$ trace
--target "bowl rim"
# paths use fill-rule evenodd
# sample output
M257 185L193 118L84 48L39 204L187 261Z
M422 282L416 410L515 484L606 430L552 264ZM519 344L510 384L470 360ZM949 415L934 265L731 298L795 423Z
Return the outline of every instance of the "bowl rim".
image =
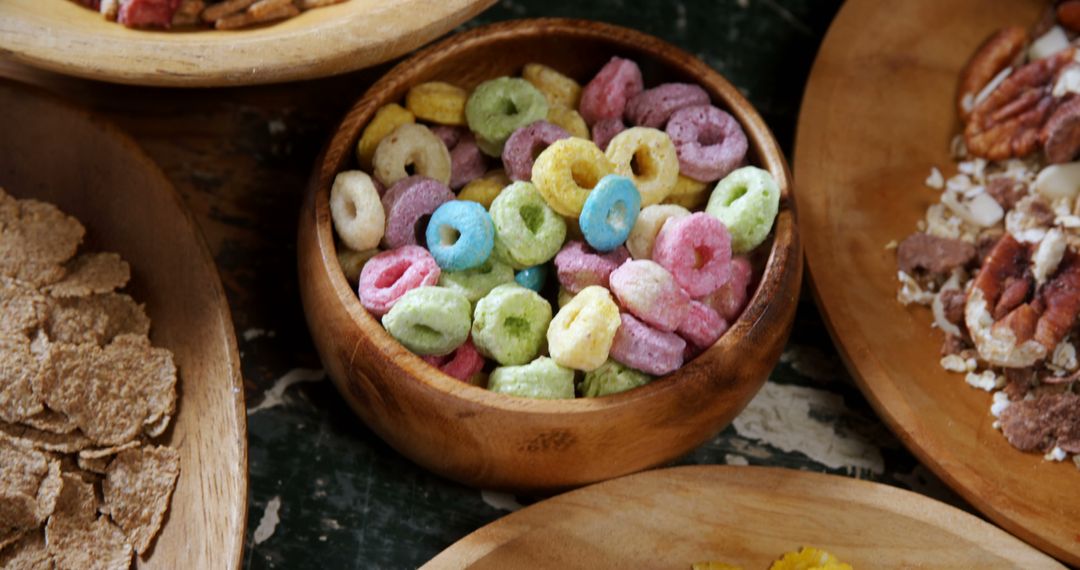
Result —
M111 21L71 0L21 0L21 6L49 5L51 10L72 10L72 21L12 16L6 4L16 0L5 0L0 3L0 51L27 65L68 75L133 85L181 87L210 87L252 85L309 79L334 75L376 65L416 49L487 9L497 0L393 0L375 9L359 0L317 8L324 15L314 18L307 14L268 25L238 30L132 30ZM404 29L397 34L390 31L394 22ZM71 4L58 9L50 6Z
M559 34L568 38L601 41L618 49L643 52L659 64L695 75L713 99L739 120L759 166L772 174L781 189L780 207L773 227L771 249L758 285L742 313L717 342L674 373L658 377L645 386L603 397L546 400L518 397L490 391L456 379L439 371L411 352L395 364L426 387L479 406L511 412L543 415L584 413L629 406L665 391L680 390L686 382L706 382L708 365L736 356L735 350L763 318L771 300L797 303L797 293L788 299L779 299L782 272L801 269L802 250L796 227L792 177L785 158L769 128L750 102L722 75L688 52L652 35L617 25L582 19L560 18L525 18L490 24L454 35L424 49L389 70L363 94L348 111L318 159L306 192L314 202L314 216L300 220L300 224L316 223L315 238L320 258L318 265L327 272L337 305L348 313L352 326L371 341L381 357L389 354L388 347L401 346L362 305L337 262L335 240L329 208L329 190L335 175L344 170L338 165L350 162L357 139L377 109L389 102L379 96L416 83L417 77L430 67L455 58L460 53L488 44ZM692 369L700 369L703 374L683 374Z

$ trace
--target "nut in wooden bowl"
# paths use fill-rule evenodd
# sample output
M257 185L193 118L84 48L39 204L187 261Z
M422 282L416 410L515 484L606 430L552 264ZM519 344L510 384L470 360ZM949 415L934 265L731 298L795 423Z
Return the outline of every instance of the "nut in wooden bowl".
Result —
M301 213L298 250L301 293L312 336L330 377L358 415L387 442L414 461L446 477L477 487L523 491L551 491L615 477L664 463L692 450L731 422L761 387L777 360L790 331L801 283L802 252L792 207L790 176L781 150L758 114L733 86L700 60L654 37L612 25L577 20L539 19L501 23L461 33L421 52L388 72L349 112L321 158L311 180ZM741 123L749 141L748 162L769 171L782 189L780 211L770 240L763 245L762 272L746 309L719 341L677 371L639 388L606 397L568 400L532 400L494 393L446 376L397 343L363 307L337 261L329 201L330 188L337 173L355 168L354 150L364 128L379 107L402 100L411 86L430 81L444 81L468 88L495 77L520 74L525 63L543 63L583 83L614 55L638 61L649 86L668 81L700 83L715 104L727 110Z

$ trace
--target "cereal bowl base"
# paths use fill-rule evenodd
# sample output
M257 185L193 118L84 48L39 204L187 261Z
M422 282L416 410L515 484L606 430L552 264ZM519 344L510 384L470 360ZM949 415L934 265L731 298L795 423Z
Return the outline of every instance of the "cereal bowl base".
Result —
M762 119L732 85L700 60L653 37L617 26L578 20L540 19L508 22L479 28L453 37L423 51L391 70L350 110L320 160L310 182L301 213L298 250L301 293L311 333L330 377L362 420L400 452L430 470L471 486L521 491L553 491L619 476L661 464L693 449L727 425L753 397L774 366L791 329L802 275L802 251L790 202L791 181L783 155ZM742 124L750 141L750 162L770 171L782 189L781 207L759 282L744 313L715 345L674 373L645 386L613 396L567 400L531 400L492 393L444 375L399 344L363 308L337 262L328 198L334 175L352 165L354 148L365 125L383 104L400 100L411 86L435 79L470 88L492 77L518 74L527 62L543 63L581 81L614 55L636 59L651 81L692 81L701 84L716 103L729 110Z

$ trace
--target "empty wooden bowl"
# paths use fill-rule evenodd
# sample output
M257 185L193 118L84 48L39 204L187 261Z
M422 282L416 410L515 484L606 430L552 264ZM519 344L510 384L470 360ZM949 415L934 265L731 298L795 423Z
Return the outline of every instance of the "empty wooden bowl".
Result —
M0 55L8 55L23 63L91 79L142 85L199 87L258 84L316 78L364 68L395 58L427 43L490 6L495 0L349 0L341 4L310 10L288 20L249 29L222 31L198 28L179 28L172 30L133 30L112 22L72 0L3 0L0 4Z
M138 558L139 569L235 569L240 567L247 506L247 456L246 417L236 341L229 309L214 261L189 211L163 172L129 137L110 125L39 90L0 79L0 185L16 198L33 198L49 202L79 219L88 230L82 250L118 252L131 266L131 282L125 290L144 306L152 321L150 336L155 345L171 350L179 373L177 412L161 441L180 451L180 475L162 529L146 559Z
M540 19L501 23L459 34L408 59L377 82L349 112L321 158L309 186L301 214L298 251L301 292L310 330L328 373L358 415L385 440L410 459L442 475L473 486L518 490L554 490L601 480L655 466L686 453L725 427L756 393L775 364L791 328L802 276L802 253L791 204L791 184L783 155L762 119L732 85L700 60L654 37L620 27L578 20ZM436 79L469 88L494 77L520 74L524 63L541 62L584 82L615 54L638 61L649 86L672 80L699 83L740 121L750 141L750 161L770 171L782 189L781 208L761 280L744 313L715 345L675 373L637 389L608 397L570 400L532 400L493 393L446 376L401 346L364 310L337 262L328 196L335 174L355 167L354 149L363 128L382 105L400 101L411 86Z

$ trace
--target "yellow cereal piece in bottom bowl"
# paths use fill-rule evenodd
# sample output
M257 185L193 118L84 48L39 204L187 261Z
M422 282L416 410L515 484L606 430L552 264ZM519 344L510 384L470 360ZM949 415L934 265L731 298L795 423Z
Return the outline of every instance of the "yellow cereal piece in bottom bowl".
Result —
M547 333L548 348L552 359L561 366L589 372L596 369L606 362L616 333L621 323L619 309L608 290L599 286L590 286L582 290L561 308L550 324Z

